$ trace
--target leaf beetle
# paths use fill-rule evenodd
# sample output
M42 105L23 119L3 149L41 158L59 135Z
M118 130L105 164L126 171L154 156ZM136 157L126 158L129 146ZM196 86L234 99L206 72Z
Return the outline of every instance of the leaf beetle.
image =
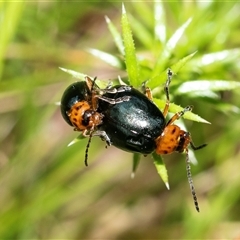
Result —
M86 81L76 82L70 85L63 94L61 101L61 112L63 117L67 123L74 127L74 130L81 131L84 136L89 138L85 154L85 164L87 167L88 151L92 136L98 136L110 146L111 145L126 151L139 153L146 155L155 152L160 155L169 154L175 151L181 153L186 152L186 161L187 175L195 206L196 210L199 211L198 203L191 175L190 162L188 152L189 144L194 151L206 147L206 143L196 147L191 138L190 133L183 130L178 126L173 123L180 118L188 111L192 111L192 106L187 106L181 111L174 114L170 120L166 121L170 103L169 94L169 86L174 73L169 69L167 73L167 79L164 89L166 96L166 103L163 112L154 104L150 89L143 85L143 93L130 86L124 85L109 86L105 89L101 89L96 85L95 81L88 77L85 78Z

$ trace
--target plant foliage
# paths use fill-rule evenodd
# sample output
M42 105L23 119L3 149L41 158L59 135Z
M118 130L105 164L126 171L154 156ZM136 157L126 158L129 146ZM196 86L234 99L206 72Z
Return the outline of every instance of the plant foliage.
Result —
M238 239L240 224L238 211L240 198L239 106L240 52L239 32L240 26L239 18L240 4L236 1L182 2L156 1L152 2L144 1L122 3L118 2L98 1L92 2L74 1L20 2L4 1L0 2L0 161L0 239L107 239L211 239L215 238ZM207 142L209 146L196 153L199 165L192 167L192 173L201 211L199 215L195 211L187 183L184 159L179 153L164 157L164 161L168 166L168 175L162 159L157 156L145 158L134 154L133 177L138 165L138 170L132 181L129 176L132 155L112 147L105 149L104 144L100 139L94 137L89 153L89 168L84 167L84 153L87 139L81 139L78 143L67 146L76 135L63 120L55 103L59 101L63 91L72 81L84 80L84 76L98 77L98 85L104 88L107 84L105 80L118 81L118 75L126 83L139 89L144 80L153 91L154 101L161 110L165 103L164 85L168 68L172 69L175 74L170 87L170 116L189 104L194 106L193 113L186 114L184 122L179 120L176 124L189 130L196 145ZM172 186L168 192L157 176L154 163L167 186ZM63 68L70 76L59 70L59 66ZM190 159L194 160L195 156L191 154Z

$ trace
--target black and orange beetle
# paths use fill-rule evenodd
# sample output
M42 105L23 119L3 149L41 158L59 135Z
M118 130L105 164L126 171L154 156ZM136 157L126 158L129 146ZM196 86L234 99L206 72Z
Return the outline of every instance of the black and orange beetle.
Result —
M163 112L153 103L151 93L149 89L145 87L143 93L132 87L123 85L109 86L104 89L100 89L91 78L87 77L85 82L78 82L74 83L67 88L62 96L61 105L61 111L64 119L78 131L82 131L84 136L89 136L89 140L87 145L85 157L85 163L87 166L88 150L92 136L100 136L108 145L112 145L123 150L131 152L136 152L145 155L155 152L160 155L169 154L175 151L181 153L185 151L186 155L187 175L197 212L199 208L190 170L190 162L188 154L189 144L193 150L197 150L207 146L204 144L196 147L192 141L190 133L180 129L181 128L173 123L183 116L185 112L193 110L191 106L187 106L181 111L177 113L166 123L166 117L168 113L170 104L169 97L169 87L173 74L170 68L167 73L167 80L164 88L166 96L166 103Z

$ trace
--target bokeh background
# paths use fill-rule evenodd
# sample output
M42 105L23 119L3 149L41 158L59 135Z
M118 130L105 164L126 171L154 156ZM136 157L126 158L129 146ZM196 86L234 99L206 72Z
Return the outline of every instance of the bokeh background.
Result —
M194 80L215 80L240 81L240 20L240 5L238 1L178 2L167 2L157 4L153 2L125 2L125 7L131 24L135 26L133 30L137 55L151 57L151 50L143 42L148 42L148 36L154 37L154 17L159 10L159 16L165 20L167 39L190 17L194 18L163 68L194 52L199 51L177 76L171 92L171 101L183 106L194 105L194 112L209 121L211 125L184 120L196 144L209 143L207 147L195 153L199 163L191 167L201 213L195 211L186 176L185 155L174 153L164 158L168 171L170 188L169 192L156 171L151 157L142 157L134 179L130 178L132 166L132 154L112 147L105 149L105 144L98 138L93 139L89 154L89 168L84 166L84 155L87 138L70 147L66 147L77 135L62 119L59 108L55 103L59 101L64 90L75 79L58 68L63 67L108 80L116 79L118 75L126 76L126 71L109 65L87 52L87 48L95 48L109 53L115 56L119 54L104 18L106 14L121 32L121 3L110 1L47 1L15 2L0 2L0 239L159 239L240 239L240 147L239 88L218 91L211 95L204 92L200 95L178 93L177 88L183 81ZM204 62L205 54L222 53L214 61ZM138 22L145 26L147 35L136 27Z

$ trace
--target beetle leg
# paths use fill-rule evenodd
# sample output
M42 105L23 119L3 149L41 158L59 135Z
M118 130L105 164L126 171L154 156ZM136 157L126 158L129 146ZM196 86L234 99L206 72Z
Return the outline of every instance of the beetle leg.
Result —
M124 92L129 91L133 88L132 87L127 85L123 85L117 88L117 92Z
M182 111L178 112L175 114L173 116L168 122L166 125L167 126L171 124L175 121L182 117L185 113L185 112L190 111L192 111L193 107L192 106L189 106L185 107Z
M167 80L165 84L164 90L166 95L166 102L163 113L163 114L165 118L169 110L170 101L169 94L169 86L170 84L172 79L173 73L170 69L168 69L167 74Z
M105 131L97 130L98 131L93 132L92 136L98 136L107 143L108 146L111 146L112 145L111 141L109 137Z
M110 146L112 144L110 139L105 131L99 131L101 130L94 131L93 129L95 128L93 128L90 130L85 129L82 134L84 135L82 136L89 137L89 139L86 147L85 154L85 158L84 163L85 161L85 166L88 166L88 152L91 142L92 137L97 136L98 136L107 143L107 146Z
M86 137L98 136L107 143L108 146L111 146L112 144L110 139L105 131L97 130L96 131L90 130L90 131L86 129L82 132L82 134L85 138Z
M207 144L203 144L199 146L195 146L193 142L192 141L191 139L190 144L191 148L194 150L198 150L206 146L207 146Z
M85 137L89 137L90 135L89 131L90 130L87 129L83 130L82 135Z
M148 81L144 81L142 84L142 92L147 96L149 100L153 101L152 93L149 87L146 86L146 82Z
M129 101L131 97L129 96L125 96L114 99L110 98L100 95L95 95L95 97L102 100L107 102L111 104L115 104L127 101Z
M113 85L111 81L108 81L108 83L106 89L108 89L112 88L112 84Z
M122 85L124 86L121 86L117 88L109 88L107 85L107 88L103 89L101 89L102 94L109 93L109 94L113 94L123 92L130 91L131 89L131 87L126 85Z

